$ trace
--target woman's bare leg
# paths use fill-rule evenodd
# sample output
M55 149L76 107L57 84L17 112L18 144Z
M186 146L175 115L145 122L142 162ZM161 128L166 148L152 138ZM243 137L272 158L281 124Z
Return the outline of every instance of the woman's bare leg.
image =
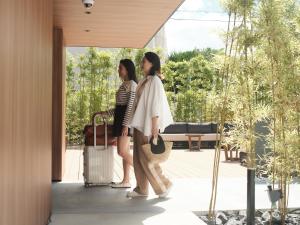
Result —
M133 157L131 153L130 152L130 137L126 136L119 136L117 142L117 146L118 154L122 157L123 161L123 169L124 175L122 183L129 183L130 181L130 166L134 165L133 164Z

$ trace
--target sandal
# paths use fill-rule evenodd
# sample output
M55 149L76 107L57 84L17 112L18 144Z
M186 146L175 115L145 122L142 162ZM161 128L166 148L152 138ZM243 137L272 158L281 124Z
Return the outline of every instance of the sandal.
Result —
M135 191L131 191L127 193L127 198L133 198L142 197L146 197L149 195L145 194L141 194Z
M131 184L129 183L125 183L119 182L121 183L115 183L111 184L111 187L114 188L131 188Z

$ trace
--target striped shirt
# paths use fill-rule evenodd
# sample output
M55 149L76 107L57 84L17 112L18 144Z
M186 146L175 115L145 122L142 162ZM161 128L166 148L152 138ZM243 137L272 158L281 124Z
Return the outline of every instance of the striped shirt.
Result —
M131 80L129 81L124 81L119 88L116 94L116 105L127 105L127 108L125 113L124 118L122 125L124 126L128 126L129 125L129 121L131 117L133 105L135 98L136 89L137 85L135 81Z

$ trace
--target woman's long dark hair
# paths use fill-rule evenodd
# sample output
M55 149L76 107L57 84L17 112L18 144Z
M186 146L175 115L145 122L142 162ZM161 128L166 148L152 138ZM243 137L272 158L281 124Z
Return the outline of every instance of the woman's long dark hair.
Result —
M151 64L152 62L152 66L150 70L148 75L152 75L152 76L156 75L160 75L161 71L161 65L159 56L156 53L152 52L146 52L144 56L144 58L148 60Z
M137 80L135 67L134 62L133 64L132 60L128 59L122 59L121 61L120 59L120 64L122 64L125 68L127 71L128 75L128 79L131 80L135 81L137 84Z

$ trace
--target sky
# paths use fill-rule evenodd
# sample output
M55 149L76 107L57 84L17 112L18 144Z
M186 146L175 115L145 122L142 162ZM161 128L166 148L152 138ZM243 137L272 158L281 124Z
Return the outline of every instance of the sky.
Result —
M220 5L219 0L186 0L178 9L168 21L165 27L168 51L170 53L176 51L178 52L181 51L191 50L196 48L200 49L209 47L212 48L222 48L224 45L220 34L226 29L227 23L223 21L229 20L226 14Z

